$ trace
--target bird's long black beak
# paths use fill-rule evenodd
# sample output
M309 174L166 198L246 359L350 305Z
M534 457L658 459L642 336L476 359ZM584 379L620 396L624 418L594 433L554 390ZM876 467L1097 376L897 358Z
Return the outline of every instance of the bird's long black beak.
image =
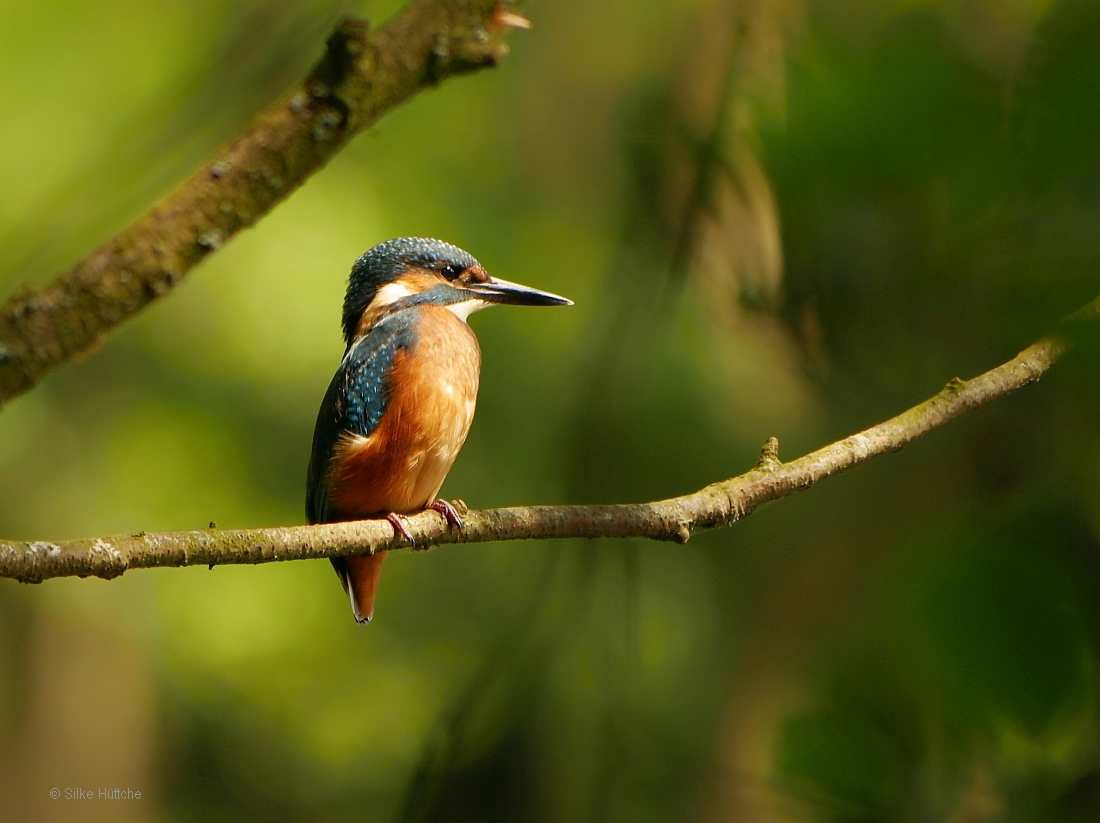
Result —
M482 300L493 303L532 306L574 305L571 300L554 294L496 278L489 278L486 282L470 283L466 288Z

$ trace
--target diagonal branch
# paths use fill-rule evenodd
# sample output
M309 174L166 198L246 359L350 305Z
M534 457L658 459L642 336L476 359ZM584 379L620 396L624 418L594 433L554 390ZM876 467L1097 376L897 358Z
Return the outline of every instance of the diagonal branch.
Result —
M1041 339L1010 361L966 382L956 377L937 395L893 418L786 464L779 461L777 440L768 440L756 469L688 495L651 503L585 506L539 506L470 511L461 506L462 532L449 529L444 517L432 510L408 518L409 529L418 547L522 539L633 537L686 542L693 530L727 526L750 514L757 506L809 488L817 482L900 448L971 410L1037 381L1068 349L1069 340L1061 333ZM207 530L128 535L57 543L0 541L0 575L29 583L64 576L115 577L130 569L208 564L250 564L392 550L408 547L385 519L346 523L247 530ZM1064 325L1095 321L1100 314L1100 298L1069 317Z
M238 232L256 222L329 160L350 138L420 90L453 76L498 64L508 52L500 37L506 28L527 22L506 10L512 0L415 0L378 32L371 33L365 20L343 19L327 42L327 51L307 77L254 119L253 123L157 205L95 251L48 284L19 288L0 308L0 406L37 385L53 368L73 357L92 350L104 334L174 288L193 267Z

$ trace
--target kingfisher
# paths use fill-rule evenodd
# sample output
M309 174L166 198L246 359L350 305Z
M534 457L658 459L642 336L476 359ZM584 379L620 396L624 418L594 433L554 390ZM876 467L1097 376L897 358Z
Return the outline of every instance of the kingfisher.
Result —
M414 542L401 516L431 508L443 513L450 527L462 527L454 507L436 496L467 436L474 414L482 357L477 339L467 322L472 313L496 304L538 306L573 305L567 298L489 276L474 257L457 247L434 238L398 238L379 244L358 258L350 273L341 319L346 351L320 406L307 476L306 515L310 524L384 517L411 546ZM353 615L359 624L371 621L385 552L370 555L332 558L332 563L350 602Z

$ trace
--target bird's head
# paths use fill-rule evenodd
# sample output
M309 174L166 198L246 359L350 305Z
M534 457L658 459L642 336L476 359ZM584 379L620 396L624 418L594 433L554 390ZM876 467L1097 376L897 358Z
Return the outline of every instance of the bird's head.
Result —
M391 312L420 304L433 304L447 307L464 321L470 313L494 304L506 304L539 306L572 304L570 299L489 276L475 258L455 246L435 239L419 238L397 238L377 245L360 257L352 268L343 308L343 330L348 346L361 334Z

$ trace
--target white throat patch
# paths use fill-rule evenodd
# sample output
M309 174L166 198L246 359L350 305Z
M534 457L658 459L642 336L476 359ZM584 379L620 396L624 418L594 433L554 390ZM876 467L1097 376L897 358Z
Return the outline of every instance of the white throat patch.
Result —
M449 304L445 307L461 320L466 322L470 314L488 307L493 304L479 299L471 299L457 303Z

